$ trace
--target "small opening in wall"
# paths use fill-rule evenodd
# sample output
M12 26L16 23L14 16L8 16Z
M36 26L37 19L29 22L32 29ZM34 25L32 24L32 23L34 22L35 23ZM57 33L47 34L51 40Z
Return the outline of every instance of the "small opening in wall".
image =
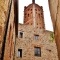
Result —
M37 11L37 9L34 10Z
M38 14L39 16L40 18L40 14Z
M26 16L25 17L26 19Z
M28 10L29 12L29 9Z
M37 15L37 12L36 13Z
M18 49L18 57L21 57L22 59L22 49Z
M29 13L28 16L29 18Z
M32 12L32 9L31 10Z
M38 26L38 23L37 24Z
M37 26L37 28L38 28L38 27Z
M32 12L31 13L32 15Z
M40 28L41 30L41 27Z
M28 22L27 24L29 24Z
M20 32L20 37L23 38L23 32Z
M39 36L40 35L34 35L34 39L37 40L38 40Z
M25 14L26 16L26 13Z
M18 31L20 32L18 33L20 38L23 38L23 32Z
M42 12L41 15L43 14Z
M32 26L32 23L31 24Z
M38 9L39 11L41 10L39 9Z

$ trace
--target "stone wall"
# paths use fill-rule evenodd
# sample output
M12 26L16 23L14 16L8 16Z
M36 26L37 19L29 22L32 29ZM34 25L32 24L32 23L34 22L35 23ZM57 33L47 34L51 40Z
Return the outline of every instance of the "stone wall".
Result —
M53 41L51 41L51 35L50 35L52 32L40 29L41 28L34 28L33 26L29 25L25 25L19 24L18 29L18 34L19 34L17 39L16 40L15 53L15 60L41 60L39 59L44 60L58 60L57 51L55 40L53 38ZM35 56L34 55L34 47L40 47L41 49L41 57ZM18 49L22 49L22 58L20 57L18 57L17 53L18 55ZM38 40L35 40L34 37L35 34L39 35L39 36ZM20 32L23 32L23 38L20 38Z

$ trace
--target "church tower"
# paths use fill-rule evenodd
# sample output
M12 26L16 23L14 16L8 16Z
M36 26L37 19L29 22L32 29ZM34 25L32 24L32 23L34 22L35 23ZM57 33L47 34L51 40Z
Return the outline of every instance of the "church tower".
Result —
M24 24L34 25L32 26L35 27L42 29L45 29L44 22L43 10L42 6L40 6L34 2L36 1L34 0L32 0L32 4L31 4L26 7L25 5L24 10Z

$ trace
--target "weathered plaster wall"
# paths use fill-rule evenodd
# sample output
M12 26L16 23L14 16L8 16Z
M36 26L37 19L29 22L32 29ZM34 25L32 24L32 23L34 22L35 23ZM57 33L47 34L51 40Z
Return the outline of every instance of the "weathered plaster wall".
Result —
M60 0L49 0L49 5L51 13L51 17L52 17L53 24L56 24L54 25L55 29L54 27L55 34L55 38L57 46L58 53L59 59L60 60Z
M57 16L57 12L58 0L48 0L49 2L50 11L51 13L50 12L53 24L54 27L55 25L56 18Z
M14 9L13 0L12 1L12 3L10 15L8 24L7 33L5 45L4 55L3 59L4 57L4 60L13 60L14 53L14 49L15 35L15 29L14 16ZM9 9L11 7L9 7L11 0L0 0L0 53L2 53L2 46L4 41L4 37L7 25L6 27L6 24L8 19ZM1 57L3 55L0 55L0 59ZM1 58L0 60L2 60Z
M12 3L10 15L8 24L8 28L7 33L5 46L4 59L5 60L13 60L14 56L14 48L15 36L15 29L14 16L14 9L13 0L12 1Z
M8 11L7 13L8 7L7 9L9 0L5 1L7 0L0 0L0 58L1 56L1 51L2 45L4 34L2 34L6 32L4 31L6 22Z

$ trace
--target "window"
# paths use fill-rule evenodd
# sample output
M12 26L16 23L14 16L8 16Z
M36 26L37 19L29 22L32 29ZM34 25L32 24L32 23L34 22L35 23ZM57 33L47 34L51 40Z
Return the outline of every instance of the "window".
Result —
M28 16L29 18L29 13Z
M38 9L39 11L41 10L39 9Z
M29 12L29 9L28 10Z
M26 16L26 13L25 14Z
M32 12L32 9L31 10Z
M42 12L41 15L43 14Z
M40 14L38 14L39 16L40 19Z
M38 23L37 24L38 26Z
M19 38L23 38L23 31L18 31L18 36Z
M34 39L37 40L38 40L39 36L40 35L34 35Z
M20 38L23 38L23 32L20 32Z
M34 10L37 11L37 9Z
M22 57L22 49L18 49L18 57Z
M41 58L41 48L39 47L35 47L34 50L34 55L36 56L40 56Z

